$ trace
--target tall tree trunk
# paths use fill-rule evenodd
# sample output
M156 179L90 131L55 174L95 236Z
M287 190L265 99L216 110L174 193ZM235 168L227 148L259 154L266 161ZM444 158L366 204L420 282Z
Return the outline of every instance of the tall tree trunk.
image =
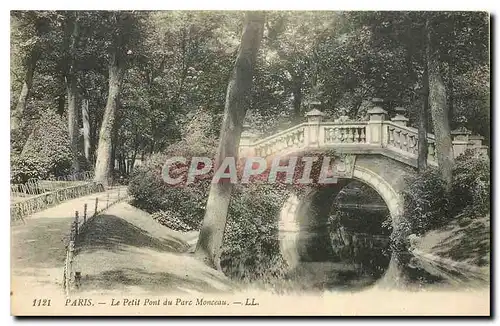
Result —
M83 136L84 152L85 158L86 158L89 163L91 159L90 156L90 129L89 108L89 100L84 98L81 105L82 113Z
M303 94L302 93L302 88L299 80L296 85L293 89L293 111L294 119L296 122L301 120L302 117L301 112L301 107Z
M55 112L61 116L63 116L65 110L66 98L66 91L64 90L63 89L61 93L58 97L57 95L57 111Z
M79 32L77 12L71 14L75 16L71 18L72 30L70 37L69 47L68 70L66 78L66 85L68 104L68 110L67 114L68 124L68 129L71 149L73 154L72 169L77 172L80 170L79 163L79 145L78 111L77 104L77 94L76 63L76 48Z
M422 96L422 106L419 112L418 138L418 171L423 172L427 168L428 148L427 134L428 130L428 119L429 97L429 92L428 77L427 66L424 69L423 83Z
M428 128L427 124L428 124L429 98L429 81L427 65L425 63L424 68L424 72L422 80L423 82L423 87L421 91L422 105L421 109L419 112L418 139L418 170L421 174L427 167L428 149L428 143L427 138Z
M109 171L111 172L110 177L114 177L114 172L116 165L116 160L118 149L118 145L117 141L118 137L118 131L116 127L117 114L115 112L115 122L113 127L111 143L112 144L110 161L109 164ZM117 108L118 111L120 109L120 105L118 103Z
M76 172L80 170L78 158L79 156L79 151L78 147L79 143L78 111L77 106L77 95L76 78L73 76L68 76L69 78L67 88L68 110L67 114L68 124L68 130L70 142L71 149L73 158L72 163L72 169Z
M11 131L15 131L19 129L20 125L23 115L31 90L33 82L33 78L39 56L39 50L36 48L30 51L25 60L25 73L22 87L17 104L15 110L12 115L11 120Z
M245 24L237 57L227 91L225 107L216 162L216 168L227 157L234 157L237 161L238 150L244 117L248 108L249 98L249 93L251 89L254 68L258 50L262 38L265 16L262 12L247 12L245 16ZM208 265L214 268L221 269L220 264L221 250L232 189L232 184L228 182L221 182L211 185L204 218L195 253L200 258Z
M441 73L441 65L439 57L439 53L434 43L432 26L431 28L429 21L427 21L427 47L426 51L429 82L429 106L433 123L436 144L435 145L439 168L442 177L445 183L447 190L451 191L452 175L452 169L454 161L451 134L448 112L446 90Z
M450 127L453 128L454 124L454 119L453 121L454 115L454 81L453 64L449 62L448 67L448 90L447 88L448 94L448 118L450 122Z
M115 53L113 53L109 68L109 86L108 97L99 136L94 180L103 183L106 187L108 184L109 169L112 149L112 140L114 124L118 103L118 99L125 70L125 61L121 58L119 53L120 49L116 48Z

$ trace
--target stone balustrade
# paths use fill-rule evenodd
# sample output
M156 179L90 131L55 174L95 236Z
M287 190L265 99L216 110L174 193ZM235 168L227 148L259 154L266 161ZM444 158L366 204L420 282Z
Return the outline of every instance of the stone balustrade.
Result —
M242 134L240 144L240 156L254 156L269 157L275 155L285 155L290 153L323 148L355 153L359 154L368 153L388 154L392 157L405 162L416 162L418 155L418 129L408 126L409 119L404 116L404 109L396 108L396 114L392 119L388 119L386 111L378 105L367 111L368 119L364 121L352 121L346 116L342 116L334 121L325 121L323 113L315 108L306 114L307 121L262 139L246 130ZM463 127L452 131L453 156L457 157L468 149L479 150L482 154L487 154L487 146L482 144L484 137L473 135ZM437 160L434 134L429 133L427 137L428 149L428 164L437 166Z

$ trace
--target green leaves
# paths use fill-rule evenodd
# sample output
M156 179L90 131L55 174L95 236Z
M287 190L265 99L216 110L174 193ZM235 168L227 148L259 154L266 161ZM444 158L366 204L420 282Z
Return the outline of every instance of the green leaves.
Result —
M14 157L12 162L11 181L15 183L21 183L33 178L45 179L51 177L55 177L69 174L72 160L72 155L69 142L67 128L66 124L54 113L50 111L43 113L35 128L30 135L20 155Z

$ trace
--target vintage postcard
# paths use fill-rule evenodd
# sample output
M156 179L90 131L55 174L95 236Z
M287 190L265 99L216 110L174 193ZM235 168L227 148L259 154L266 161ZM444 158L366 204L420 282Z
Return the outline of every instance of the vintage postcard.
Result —
M10 228L11 314L17 316L47 315L52 316L136 315L177 316L211 315L228 316L398 316L407 315L490 316L490 140L490 13L473 11L80 11L10 11L10 59L11 100L10 119Z

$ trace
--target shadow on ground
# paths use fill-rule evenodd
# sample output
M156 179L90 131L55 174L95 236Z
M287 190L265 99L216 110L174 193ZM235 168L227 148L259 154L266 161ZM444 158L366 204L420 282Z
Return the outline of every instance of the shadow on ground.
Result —
M181 276L173 273L163 272L151 272L136 268L125 268L118 270L108 270L98 274L85 276L81 282L81 287L88 291L97 290L114 290L118 288L127 287L140 288L142 291L150 293L163 292L173 292L177 293L184 292L188 293L193 292L222 292L224 289L218 289L212 285L212 281L219 282L223 280L212 275L205 274L202 278L188 276L190 275Z
M158 238L154 237L148 232L123 219L113 215L102 215L93 221L87 232L78 239L78 250L89 253L98 250L105 250L113 252L117 252L130 249L128 247L148 248L160 251L175 252L182 253L187 251L188 245L173 237L168 237Z

